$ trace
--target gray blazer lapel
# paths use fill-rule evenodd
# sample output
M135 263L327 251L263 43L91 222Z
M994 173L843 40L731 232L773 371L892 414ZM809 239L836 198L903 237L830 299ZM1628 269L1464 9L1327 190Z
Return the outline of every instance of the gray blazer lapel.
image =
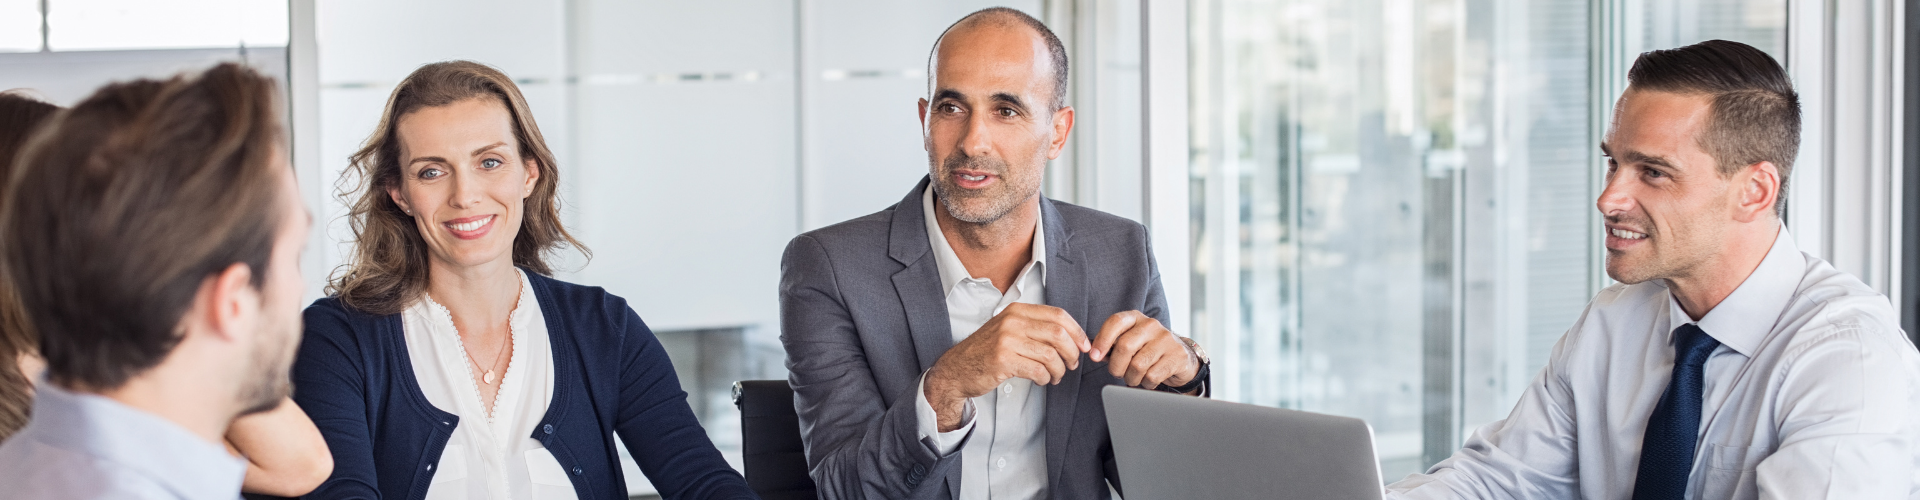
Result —
M891 277L906 314L921 371L929 369L954 343L943 291L939 289L940 279L926 230L922 200L930 182L925 178L895 207L889 234L889 255L907 267Z
M1046 288L1045 294L1048 305L1061 308L1082 325L1090 336L1105 318L1088 318L1088 305L1087 274L1078 261L1079 253L1073 249L1072 233L1061 220L1051 200L1042 197L1040 203L1046 243L1052 255L1048 256L1045 272ZM1046 452L1049 484L1058 484L1073 423L1077 420L1073 414L1080 398L1082 373L1094 369L1091 360L1083 353L1079 369L1067 372L1060 384L1048 388L1046 400Z

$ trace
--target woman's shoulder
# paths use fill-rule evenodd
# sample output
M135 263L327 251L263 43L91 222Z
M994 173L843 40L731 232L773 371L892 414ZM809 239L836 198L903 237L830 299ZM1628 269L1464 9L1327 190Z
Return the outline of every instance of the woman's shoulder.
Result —
M628 307L626 300L609 292L602 287L572 283L532 272L525 273L538 295L550 302L550 306L554 309L570 315L587 314L603 314L616 315L624 312Z
M370 331L375 325L398 315L377 315L350 306L336 296L328 296L316 300L303 311L304 329L307 335L335 336L340 335L350 336Z

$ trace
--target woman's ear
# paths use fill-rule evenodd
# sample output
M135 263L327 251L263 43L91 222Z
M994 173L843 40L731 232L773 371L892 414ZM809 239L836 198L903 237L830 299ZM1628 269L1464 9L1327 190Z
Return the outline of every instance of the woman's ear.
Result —
M533 190L536 186L541 173L539 161L531 158L524 161L525 170L527 174L522 198L525 199L530 197Z
M406 213L412 215L413 212L409 204L402 195L400 189L396 186L390 186L385 188L392 201Z

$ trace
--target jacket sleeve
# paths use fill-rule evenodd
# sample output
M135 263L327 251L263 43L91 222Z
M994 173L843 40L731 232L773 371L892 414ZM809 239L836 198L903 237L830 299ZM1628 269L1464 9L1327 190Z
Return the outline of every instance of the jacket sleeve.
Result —
M632 309L621 300L613 299L608 308L617 314L612 324L622 332L619 404L615 429L642 471L666 499L758 499L741 474L728 464L714 445L692 411L669 357L656 337Z
M914 395L897 395L891 408L885 405L861 344L858 331L839 288L837 277L825 248L809 235L793 238L783 256L780 294L782 333L799 422L811 474L821 499L909 498L943 486L947 470L958 463L959 453L939 456L932 445L920 439Z
M323 299L304 311L304 332L297 357L291 372L295 401L308 415L323 436L335 464L331 476L305 497L332 499L380 499L365 391L364 375L356 361L358 351L351 338L351 325L344 310Z

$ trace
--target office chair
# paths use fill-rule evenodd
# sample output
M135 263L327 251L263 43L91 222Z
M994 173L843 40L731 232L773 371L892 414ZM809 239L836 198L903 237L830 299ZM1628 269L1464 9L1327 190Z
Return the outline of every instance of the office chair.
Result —
M734 402L741 412L745 477L750 487L765 500L817 500L816 485L810 477L794 404L793 391L786 380L748 380L736 382L733 389Z

